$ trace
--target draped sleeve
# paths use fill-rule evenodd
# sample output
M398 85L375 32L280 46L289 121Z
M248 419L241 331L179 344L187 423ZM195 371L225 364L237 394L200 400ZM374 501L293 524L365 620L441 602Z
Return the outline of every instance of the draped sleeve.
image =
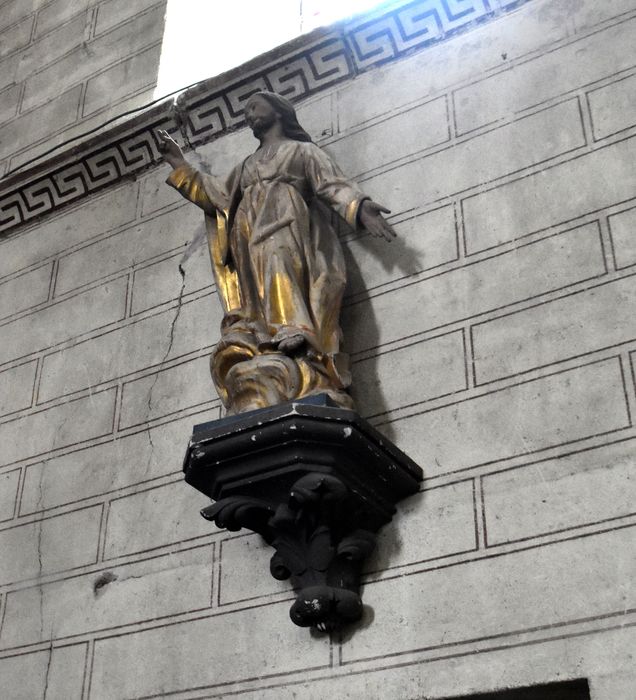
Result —
M188 164L184 164L172 171L166 181L171 186L175 188L184 197L204 210L207 215L214 216L216 211L227 212L229 208L231 187L235 176L233 171L229 177L227 183L223 183L219 178L199 171Z
M226 315L242 306L238 276L231 260L229 240L229 211L239 172L237 168L232 171L226 183L216 177L199 171L188 164L184 164L171 172L166 182L177 190L184 197L201 208L205 213L205 218L209 252L218 292Z
M359 206L363 200L368 199L359 189L357 185L346 177L335 162L321 149L313 143L306 143L304 150L304 167L306 176L314 195L331 207L354 229L357 225L357 218Z

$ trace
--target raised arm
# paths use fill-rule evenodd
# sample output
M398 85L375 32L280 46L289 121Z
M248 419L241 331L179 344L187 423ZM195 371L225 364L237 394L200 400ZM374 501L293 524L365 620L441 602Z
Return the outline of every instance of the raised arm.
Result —
M166 182L178 191L181 195L201 208L209 215L213 215L218 211L225 211L228 207L229 196L226 188L216 177L200 172L187 161L178 143L164 130L156 130L160 141L160 149L165 159L173 169Z

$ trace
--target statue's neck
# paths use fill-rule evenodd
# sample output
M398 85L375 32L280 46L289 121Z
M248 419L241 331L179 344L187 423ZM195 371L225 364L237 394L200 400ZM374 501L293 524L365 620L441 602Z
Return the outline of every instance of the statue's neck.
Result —
M261 147L266 147L272 145L277 144L286 139L283 130L281 122L275 122L262 136L259 140Z

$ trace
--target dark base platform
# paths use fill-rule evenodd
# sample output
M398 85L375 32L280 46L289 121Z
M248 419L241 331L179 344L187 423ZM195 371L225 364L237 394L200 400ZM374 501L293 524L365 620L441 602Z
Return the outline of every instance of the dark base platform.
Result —
M270 565L271 575L280 580L290 578L298 594L289 614L295 624L329 630L361 618L362 604L358 593L361 564L375 546L375 532L391 520L397 501L417 491L423 472L412 460L380 434L354 411L335 407L325 395L242 414L195 426L184 462L185 481L217 502L201 511L204 517L229 530L249 529L260 534L275 550Z

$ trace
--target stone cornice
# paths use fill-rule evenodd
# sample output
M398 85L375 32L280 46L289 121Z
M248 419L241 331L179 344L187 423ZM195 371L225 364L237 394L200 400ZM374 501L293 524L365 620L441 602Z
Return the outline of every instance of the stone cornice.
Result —
M413 0L389 3L372 13L302 36L235 69L197 85L180 94L178 100L169 99L144 111L127 121L27 170L16 172L0 181L0 235L105 188L161 162L155 130L160 128L179 135L191 148L206 143L244 125L243 106L250 95L260 89L273 90L296 102L352 78L360 73L420 50L478 22L481 22L530 0Z

